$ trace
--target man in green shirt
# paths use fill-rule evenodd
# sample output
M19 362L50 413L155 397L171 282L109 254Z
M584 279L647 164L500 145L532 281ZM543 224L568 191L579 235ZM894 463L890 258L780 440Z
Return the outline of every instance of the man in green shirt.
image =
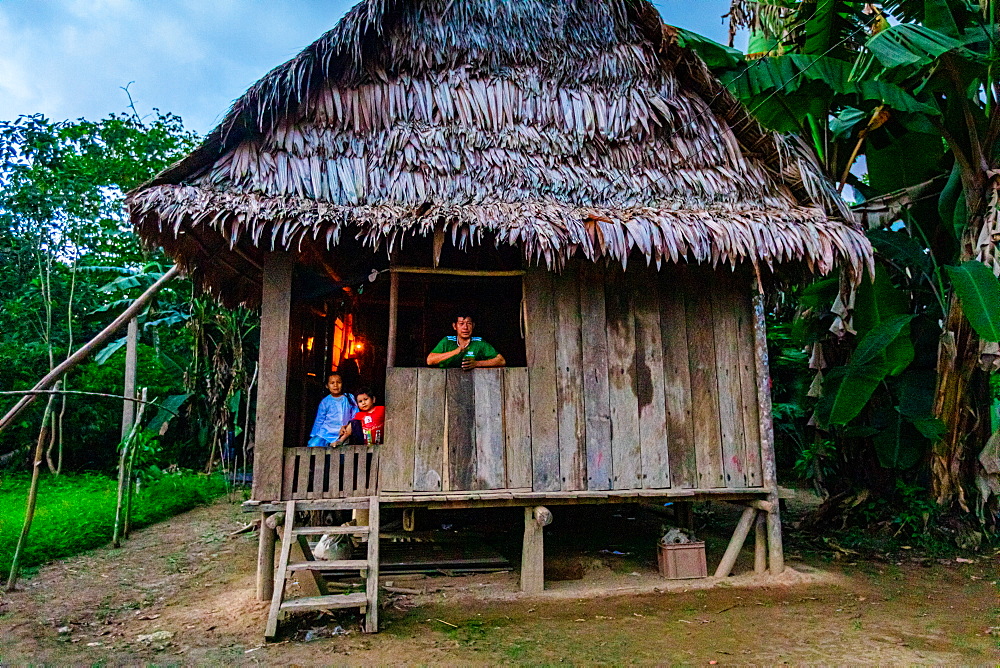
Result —
M480 338L472 336L475 324L471 316L457 315L451 324L457 335L444 337L427 357L427 365L440 368L460 368L467 369L504 367L506 363L502 355L491 345Z

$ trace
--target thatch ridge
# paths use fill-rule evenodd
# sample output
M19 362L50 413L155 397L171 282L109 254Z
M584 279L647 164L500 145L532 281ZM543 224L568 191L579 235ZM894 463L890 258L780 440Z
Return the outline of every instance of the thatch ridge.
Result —
M823 274L840 262L856 277L871 258L871 248L850 219L850 214L806 148L764 131L694 55L678 46L675 35L646 0L509 0L365 0L298 56L269 73L240 99L198 150L128 197L133 219L143 236L194 267L227 248L331 248L347 233L375 246L398 244L404 235L445 228L459 245L489 239L522 246L527 256L557 267L572 254L625 261L634 249L651 261L803 262ZM226 242L208 249L200 237Z

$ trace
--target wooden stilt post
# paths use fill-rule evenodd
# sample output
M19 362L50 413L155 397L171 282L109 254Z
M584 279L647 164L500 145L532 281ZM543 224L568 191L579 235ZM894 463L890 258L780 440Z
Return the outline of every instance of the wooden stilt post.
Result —
M767 549L766 526L766 512L758 512L754 523L755 527L755 564L754 569L756 574L763 574L767 569Z
M521 579L521 591L530 594L541 594L544 589L544 551L543 528L552 522L552 514L547 508L539 506L534 508L528 507L524 508L524 536L522 550Z
M761 451L764 487L768 494L768 501L772 506L766 518L770 570L773 575L781 574L784 569L784 561L774 447L768 352L767 345L763 294L758 294L754 298L756 353L761 444Z
M676 502L675 506L677 514L677 520L679 527L693 532L694 526L693 503L689 502Z
M756 516L758 511L751 507L744 508L744 510L724 555L717 568L714 575L717 578L723 578L728 576L731 572L733 568Z
M256 590L258 601L270 601L273 595L274 577L274 561L276 541L276 529L268 524L268 515L261 513L260 522L257 564L257 573Z

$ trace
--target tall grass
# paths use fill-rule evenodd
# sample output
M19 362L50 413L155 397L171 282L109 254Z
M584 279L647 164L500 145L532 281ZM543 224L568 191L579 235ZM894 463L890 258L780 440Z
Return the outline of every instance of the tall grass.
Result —
M113 532L116 498L116 480L97 474L64 474L60 476L45 476L41 480L35 517L21 563L25 569L104 545L110 541ZM165 476L143 487L133 500L132 527L140 528L209 502L225 492L225 479L220 475L209 476L187 473L178 473ZM0 575L7 576L23 521L30 476L18 474L0 479Z

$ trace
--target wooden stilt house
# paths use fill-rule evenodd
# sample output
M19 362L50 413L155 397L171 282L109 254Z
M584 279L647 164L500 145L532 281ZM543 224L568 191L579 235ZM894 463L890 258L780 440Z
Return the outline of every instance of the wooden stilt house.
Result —
M370 630L376 628L375 592L283 602L285 574L293 570L367 569L370 584L378 581L378 508L524 506L526 523L521 585L530 592L542 589L542 532L548 505L655 500L729 499L748 505L736 535L741 545L758 512L761 546L766 529L771 570L782 570L760 277L776 270L826 273L839 264L856 280L871 261L871 248L806 150L759 127L645 0L364 0L318 41L252 86L195 152L128 197L132 220L145 241L163 246L198 284L227 303L261 307L261 358L251 509L266 515L286 512L275 579L273 520L262 525L258 591L273 600L270 635L280 610L367 606ZM334 369L381 392L388 412L384 446L335 450L305 447L326 374ZM289 563L291 542L322 529L294 526L294 510L346 507L368 509L368 561ZM506 369L448 370L426 368L423 358L448 330L449 311L471 301L478 307L477 331L508 359Z

